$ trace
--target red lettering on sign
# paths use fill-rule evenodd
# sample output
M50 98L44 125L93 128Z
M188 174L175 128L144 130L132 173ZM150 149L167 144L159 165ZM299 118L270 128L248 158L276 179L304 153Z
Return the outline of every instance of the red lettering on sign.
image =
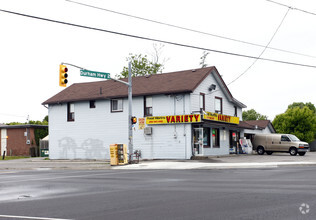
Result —
M199 116L201 115L194 115L197 122L199 120Z
M186 122L188 122L188 115L185 115L184 120Z
M170 120L171 116L166 116L167 122L168 123L170 123Z
M193 119L192 121L193 115L189 115L191 123L193 121Z
M176 116L176 121L177 123L182 121L180 121L180 116Z
M171 119L171 123L175 123L175 117L174 116L170 116L173 117Z

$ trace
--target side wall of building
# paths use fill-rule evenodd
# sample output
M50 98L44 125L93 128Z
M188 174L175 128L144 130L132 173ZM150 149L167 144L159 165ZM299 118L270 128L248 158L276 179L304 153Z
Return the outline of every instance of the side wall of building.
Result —
M110 100L96 100L94 109L89 107L89 101L78 102L74 103L75 121L67 121L67 104L53 105L49 105L49 114L50 120L49 124L50 146L50 159L109 159L109 145L119 143L128 144L128 101L125 97L123 101L123 112L111 112L111 107ZM171 125L152 125L152 135L146 135L143 129L139 129L139 122L133 128L134 150L141 150L143 158L152 159L170 158L171 159L187 159L191 157L191 124ZM190 96L181 94L176 96L162 95L153 96L153 115L157 116L163 115L186 114L190 112ZM140 118L144 118L144 97L133 97L133 116Z

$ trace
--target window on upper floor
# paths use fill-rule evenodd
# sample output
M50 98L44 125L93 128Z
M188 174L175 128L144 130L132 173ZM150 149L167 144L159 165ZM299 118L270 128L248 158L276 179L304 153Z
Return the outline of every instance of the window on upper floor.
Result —
M145 118L147 116L151 116L153 115L152 100L152 96L144 96L144 114Z
M89 102L90 108L95 108L95 100L90 100Z
M200 111L201 109L205 110L205 94L204 93L200 93L200 97L199 101Z
M237 117L237 106L234 106L234 116Z
M222 114L223 114L223 113L222 98L218 97L215 97L215 113Z
M74 103L68 103L67 106L67 121L75 121L75 110Z
M123 110L123 99L112 99L111 102L111 112L122 112Z

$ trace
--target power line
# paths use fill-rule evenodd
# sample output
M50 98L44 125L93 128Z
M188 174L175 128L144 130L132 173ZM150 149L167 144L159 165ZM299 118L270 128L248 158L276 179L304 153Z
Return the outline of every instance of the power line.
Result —
M307 11L302 9L296 8L285 4L270 0L266 0L266 1L282 6L287 7L293 10L302 11L300 12L306 13L312 15L316 15L316 13Z
M290 8L288 8L288 10L286 12L279 25L272 36L265 48L263 50L258 57L258 59L255 59L251 65L241 74L229 83L228 82L227 86L235 82L236 81L247 72L248 72L248 71L258 60L263 54L266 50L274 38L276 34L279 30L290 10Z
M141 20L154 23L171 27L183 30L197 33L214 37L237 42L254 46L266 48L265 45L258 44L241 40L236 39L219 35L201 31L192 29L186 27L182 27L177 25L167 23L154 20L137 16L112 10L95 6L75 1L71 0L64 0L66 1L83 6L92 8L105 11L116 14ZM277 48L273 47L267 47L267 48L273 50L299 55L314 58L316 58L316 56L309 55L301 53L291 51Z
M230 52L225 51L217 50L201 47L190 45L173 42L164 40L162 40L146 37L119 32L87 26L61 21L30 15L25 14L6 10L0 9L0 11L20 16L36 19L50 22L55 23L71 26L81 28L98 31L114 34L122 36L134 38L144 40L157 42L167 44L184 47L188 48L201 50L224 54L228 55L241 57L254 59L258 59L273 62L292 65L306 67L312 68L316 68L316 66L307 64L297 63L286 61L272 59L252 56Z

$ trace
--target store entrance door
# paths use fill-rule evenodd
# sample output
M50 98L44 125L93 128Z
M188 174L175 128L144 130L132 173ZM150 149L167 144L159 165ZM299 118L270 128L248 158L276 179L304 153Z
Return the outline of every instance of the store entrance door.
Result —
M194 151L194 155L199 156L203 155L203 128L194 128L194 134L193 138L194 142L194 146L193 151Z

